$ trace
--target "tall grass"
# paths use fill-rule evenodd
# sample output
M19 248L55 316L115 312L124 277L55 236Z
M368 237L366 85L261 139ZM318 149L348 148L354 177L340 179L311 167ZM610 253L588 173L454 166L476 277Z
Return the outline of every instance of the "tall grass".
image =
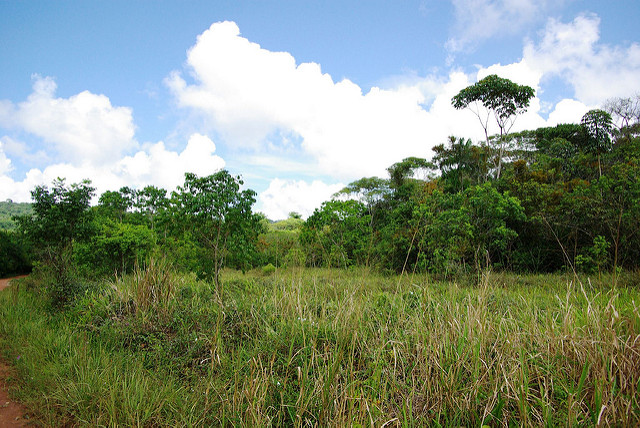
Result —
M434 282L427 277L387 277L360 270L278 269L274 274L224 272L224 295L219 296L211 286L188 276L177 277L168 267L148 266L132 276L108 283L101 291L86 296L65 314L52 314L43 309L42 299L24 288L0 294L0 334L9 359L15 361L21 375L20 394L45 422L70 421L82 425L185 426L235 425L248 426L323 426L526 425L637 425L640 421L640 297L636 275L630 275L614 289L606 276L599 281L562 276L526 276L486 273L478 284L470 280Z

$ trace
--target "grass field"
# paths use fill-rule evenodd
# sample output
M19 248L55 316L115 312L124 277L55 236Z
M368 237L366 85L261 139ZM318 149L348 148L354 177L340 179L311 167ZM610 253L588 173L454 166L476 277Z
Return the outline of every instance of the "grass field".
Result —
M173 271L165 263L157 262L131 275L98 285L64 312L49 308L36 278L29 278L0 293L0 340L5 359L16 366L20 377L12 382L16 393L44 425L57 426L63 423L97 426L389 426L583 426L611 424L629 426L640 425L640 274L624 273L613 288L611 277L591 278L566 275L524 276L496 273L439 283L424 276L385 276L362 270L280 270L267 274L259 270L245 274L225 270L222 290Z

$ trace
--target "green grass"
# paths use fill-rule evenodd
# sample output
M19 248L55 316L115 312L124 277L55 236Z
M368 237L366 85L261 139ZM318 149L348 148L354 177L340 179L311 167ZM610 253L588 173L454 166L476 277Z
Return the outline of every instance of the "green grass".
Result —
M0 294L0 338L6 359L16 365L20 377L14 383L16 393L45 425L56 426L66 422L80 425L181 426L374 426L589 425L614 424L628 426L640 424L640 298L638 274L626 274L613 289L610 277L574 279L570 276L519 276L495 273L485 274L479 284L467 277L453 282L432 282L428 277L384 276L362 270L279 269L267 276L259 270L245 274L225 270L223 292L192 277L174 274L166 264L158 263L149 268L99 286L64 312L53 312L43 299L36 284L27 281Z

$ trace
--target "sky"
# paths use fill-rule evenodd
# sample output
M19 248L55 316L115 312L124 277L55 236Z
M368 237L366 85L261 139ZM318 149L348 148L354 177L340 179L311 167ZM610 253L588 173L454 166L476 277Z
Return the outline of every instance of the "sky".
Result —
M387 167L409 156L432 158L432 147L452 136L483 140L484 132L473 112L453 109L450 99L462 89L493 73L537 90L528 111L517 119L512 131L579 122L583 114L613 97L627 97L640 92L640 3L636 0L597 1L583 0L506 0L234 1L124 0L41 1L0 0L0 200L30 201L30 191L37 185L50 185L58 176L72 183L90 178L99 195L106 190L154 185L171 191L183 183L185 171L207 176L223 168L243 178L244 186L257 192L255 209L276 221L295 211L306 217L348 183L363 177L386 177Z

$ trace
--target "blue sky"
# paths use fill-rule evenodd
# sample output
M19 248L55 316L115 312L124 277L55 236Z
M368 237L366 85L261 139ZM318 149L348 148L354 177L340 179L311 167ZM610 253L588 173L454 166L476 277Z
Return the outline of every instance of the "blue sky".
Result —
M185 170L207 175L223 167L243 176L247 185L258 192L257 208L275 220L294 210L306 215L344 185L363 176L385 176L385 168L407 156L432 157L431 147L452 135L480 140L483 134L476 118L468 111L456 111L449 105L452 94L492 72L535 88L538 94L527 114L517 120L514 130L578 121L588 109L598 107L608 98L640 92L640 35L637 31L640 3L635 0L610 2L566 0L339 1L307 2L277 1L0 1L0 200L27 201L34 185L47 184L60 175L72 182L89 177L100 192L125 186L159 185L170 190L181 183Z

